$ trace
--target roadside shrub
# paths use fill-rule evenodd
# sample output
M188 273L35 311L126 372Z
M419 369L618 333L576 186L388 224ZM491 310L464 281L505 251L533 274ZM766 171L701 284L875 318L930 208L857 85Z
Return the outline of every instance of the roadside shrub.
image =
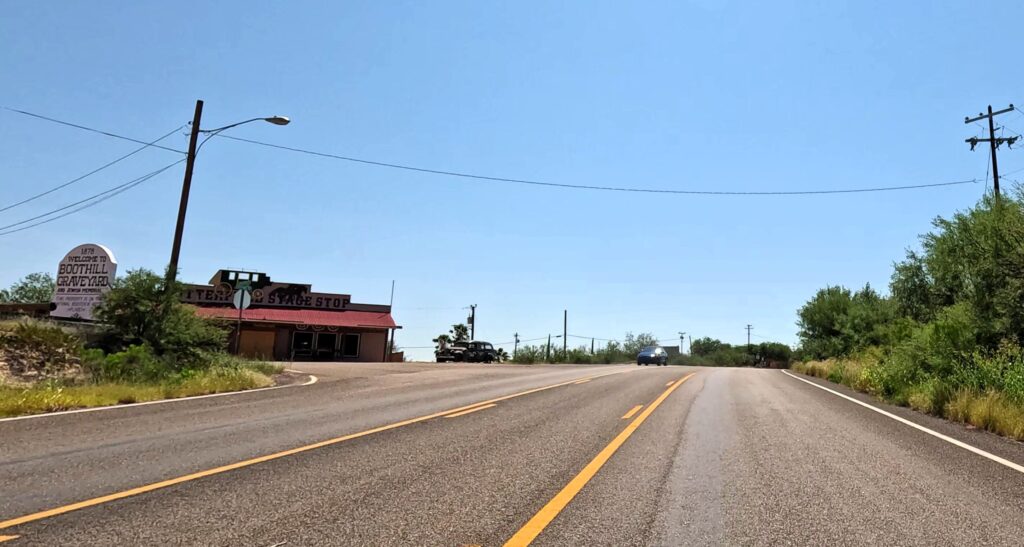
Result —
M908 404L914 409L931 414L942 415L948 403L954 397L954 390L947 381L933 377L913 386L908 389Z
M165 364L155 355L150 347L146 345L131 345L124 351L107 355L99 365L99 374L94 376L94 380L119 382L136 381L153 381L167 376L169 372Z
M129 272L115 282L96 311L96 317L110 327L110 335L106 350L115 352L134 345L147 345L171 371L208 366L204 358L211 352L221 352L225 349L227 332L220 323L198 317L192 307L180 303L181 285L176 283L168 288L165 278L145 269L136 269Z

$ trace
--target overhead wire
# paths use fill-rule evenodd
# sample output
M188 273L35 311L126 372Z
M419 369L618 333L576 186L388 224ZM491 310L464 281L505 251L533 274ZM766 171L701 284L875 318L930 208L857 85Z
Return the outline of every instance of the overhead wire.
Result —
M822 190L772 191L734 191L692 190L624 187L560 183L474 174L465 172L436 169L364 159L276 144L228 135L219 134L218 137L261 146L304 154L350 162L409 171L469 179L539 186L588 190L642 193L696 195L809 195L861 193L918 189L977 183L976 179L952 181L914 185L907 185L884 187Z
M187 152L164 146L155 144L150 144L145 141L107 131L69 122L23 110L13 108L5 106L0 106L0 108L27 116L87 131L140 144L145 144L157 148L181 154L187 154Z
M142 151L155 146L160 141L168 137L183 128L185 125L181 125L160 137L154 140L144 144L140 147L105 164L84 174L45 191L11 204L1 207L0 212L6 211L13 208L35 200L71 185L112 166Z
M186 161L182 159L161 168L83 199L64 206L30 218L4 226L0 226L0 236L14 233L54 221L98 204L135 187L166 171L172 167ZM11 228L42 219L68 209L72 209L65 213L12 230Z

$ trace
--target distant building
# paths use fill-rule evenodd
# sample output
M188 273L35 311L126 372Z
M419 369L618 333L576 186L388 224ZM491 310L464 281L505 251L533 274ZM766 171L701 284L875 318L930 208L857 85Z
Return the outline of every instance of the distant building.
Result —
M391 316L391 306L384 305L351 303L351 295L313 292L308 284L274 282L252 291L252 305L241 312L231 304L235 288L224 282L226 270L219 270L207 285L186 284L182 302L196 306L198 316L227 320L235 328L241 317L241 331L236 348L234 331L230 339L233 352L244 356L282 361L289 360L350 361L365 362L388 361L389 335L393 341L394 330L399 328Z

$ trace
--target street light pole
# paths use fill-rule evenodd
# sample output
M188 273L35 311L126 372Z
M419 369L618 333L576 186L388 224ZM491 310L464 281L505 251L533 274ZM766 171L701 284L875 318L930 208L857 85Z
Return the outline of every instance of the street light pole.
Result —
M263 118L254 118L211 130L201 130L200 125L203 107L203 100L197 100L191 130L189 146L186 161L186 165L171 255L167 273L167 283L168 287L175 281L177 273L179 257L188 202L195 161L198 149L197 144L199 134L204 133L208 134L205 140L227 129L255 121L264 121L277 125L286 125L290 122L289 118L282 116L275 116Z
M174 237L170 261L167 272L167 284L169 288L176 278L182 238L196 154L196 149L203 107L203 100L197 100L192 125L184 177Z

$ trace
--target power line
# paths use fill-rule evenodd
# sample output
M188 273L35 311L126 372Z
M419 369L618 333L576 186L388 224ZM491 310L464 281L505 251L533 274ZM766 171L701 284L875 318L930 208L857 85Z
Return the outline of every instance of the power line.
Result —
M19 222L0 227L0 236L19 232L37 226L51 222L100 203L134 187L185 161L183 159L166 166L81 200ZM77 206L85 204L60 215L12 230L10 228L31 222Z
M18 202L0 208L0 212L2 212L32 201L78 182L90 176L114 165L132 156L141 151L154 146L158 142L173 134L185 126L181 125L162 136L136 149L89 172L43 192L30 197Z
M261 146L332 159L396 169L432 174L496 182L502 182L549 187L589 190L642 193L696 195L808 195L861 193L918 189L977 183L976 179L914 185L850 189L790 191L718 191L620 187L559 183L481 175L462 172L442 170L369 160L269 143L227 135L216 135L219 137Z
M4 106L0 106L0 108L13 112L39 119L87 131L92 132L119 139L146 145L181 154L186 154L186 152L172 148L145 142L145 141L86 126L65 121L22 110L12 108Z

